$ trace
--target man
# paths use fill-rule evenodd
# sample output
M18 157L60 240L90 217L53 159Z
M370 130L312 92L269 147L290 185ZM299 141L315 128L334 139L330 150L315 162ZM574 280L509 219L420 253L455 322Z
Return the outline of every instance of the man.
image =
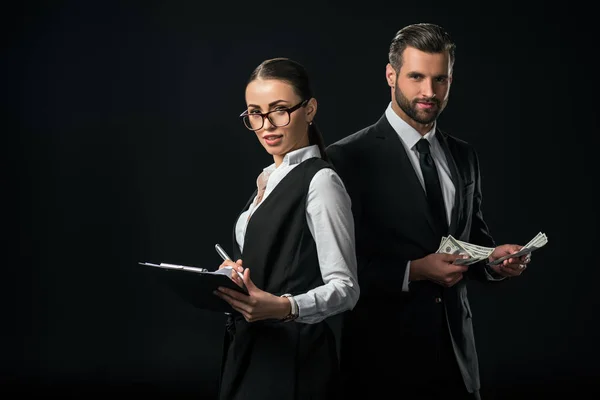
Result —
M400 30L391 43L385 78L391 89L391 102L384 114L376 123L329 146L328 155L344 182L351 197L356 229L358 272L361 296L354 310L346 315L340 359L345 378L344 389L350 397L359 394L361 398L382 398L392 396L399 399L454 398L478 399L480 386L478 364L466 284L468 278L494 282L521 275L530 257L511 258L496 266L490 266L485 262L464 266L454 264L459 255L436 253L443 236L451 235L462 241L493 248L489 261L517 252L523 246L507 244L496 247L483 218L480 176L477 154L469 144L443 132L436 126L436 120L447 104L452 78L455 46L450 37L441 27L431 24L415 24Z

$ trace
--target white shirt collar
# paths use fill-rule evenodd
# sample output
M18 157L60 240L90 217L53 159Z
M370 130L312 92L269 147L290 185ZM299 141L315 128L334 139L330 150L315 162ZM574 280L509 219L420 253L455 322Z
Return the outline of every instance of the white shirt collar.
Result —
M407 148L412 150L415 145L422 137L426 139L431 143L434 139L436 131L436 122L434 122L433 128L423 136L406 122L396 114L396 113L392 108L392 103L390 102L385 112L386 117L392 127L400 137L407 147Z
M319 145L310 145L290 152L285 155L281 164L280 163L280 167L298 164L308 159L316 157L321 158L320 152L318 146ZM268 173L272 172L276 169L275 162L262 170Z

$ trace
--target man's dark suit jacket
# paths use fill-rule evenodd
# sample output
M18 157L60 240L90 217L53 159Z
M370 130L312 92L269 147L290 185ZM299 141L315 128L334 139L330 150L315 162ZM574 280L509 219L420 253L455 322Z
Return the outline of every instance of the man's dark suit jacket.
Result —
M467 390L472 392L480 387L478 365L466 283L467 279L487 280L482 264L472 265L463 280L448 289L429 281L411 281L408 292L403 292L402 287L407 261L421 258L436 251L444 234L436 231L428 205L425 193L398 135L383 114L378 122L327 147L328 156L344 183L351 198L355 221L358 274L361 296L355 308L345 314L340 361L345 375L347 393L359 393L367 385L373 387L381 385L397 387L398 396L402 399L403 385L427 382L427 375L435 366L444 325L448 325L454 350ZM457 239L488 247L496 246L482 217L480 176L477 155L469 144L442 132L438 128L436 135L445 152L456 191L455 200L449 233Z

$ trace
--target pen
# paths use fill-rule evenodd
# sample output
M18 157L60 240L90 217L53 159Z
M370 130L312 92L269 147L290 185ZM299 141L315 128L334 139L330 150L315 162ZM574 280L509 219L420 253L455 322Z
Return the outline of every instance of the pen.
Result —
M217 252L222 258L224 260L228 260L232 261L232 260L219 244L217 244L216 243L215 248Z
M208 270L207 269L189 266L180 265L165 263L160 263L159 267L165 267L165 268L182 270L196 272L208 272Z
M216 245L215 243L215 249L220 256L221 256L223 260L228 260L232 261L228 254L227 254L221 246L217 243ZM224 314L228 315L232 315L231 314L230 312L224 312Z

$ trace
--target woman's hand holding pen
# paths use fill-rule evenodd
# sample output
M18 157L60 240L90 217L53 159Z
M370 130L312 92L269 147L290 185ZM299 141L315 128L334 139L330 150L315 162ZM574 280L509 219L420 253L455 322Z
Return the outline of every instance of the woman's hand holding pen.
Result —
M217 268L220 269L227 267L231 267L234 271L239 271L237 272L243 273L244 270L242 265L242 261L243 260L239 259L235 262L232 261L227 259L228 260L224 260L222 264ZM238 286L243 287L244 285L243 281L239 275L238 273L232 273L231 278Z
M238 271L239 273L243 273L242 261L243 260L239 259L234 263L231 258L223 248L222 248L219 243L215 244L215 249L220 256L224 260L218 269L221 269L227 267L231 267L234 271ZM243 282L239 275L240 274L231 274L231 278L238 286L243 287Z
M259 289L255 286L250 277L250 268L243 269L241 265L241 260L238 260L239 264L231 262L227 264L227 259L221 266L231 266L239 270L243 270L243 277L242 281L248 291L248 295L224 287L220 287L213 293L231 305L234 309L242 314L246 321L251 322L267 319L281 319L285 317L290 313L291 307L289 300L284 297L279 297ZM241 286L236 279L240 279L237 273L232 275L236 276L232 279Z
M218 269L221 269L227 267L231 267L240 272L243 272L242 261L243 260L239 259L235 262L234 262L230 260L224 260L222 264L220 265L219 265Z

